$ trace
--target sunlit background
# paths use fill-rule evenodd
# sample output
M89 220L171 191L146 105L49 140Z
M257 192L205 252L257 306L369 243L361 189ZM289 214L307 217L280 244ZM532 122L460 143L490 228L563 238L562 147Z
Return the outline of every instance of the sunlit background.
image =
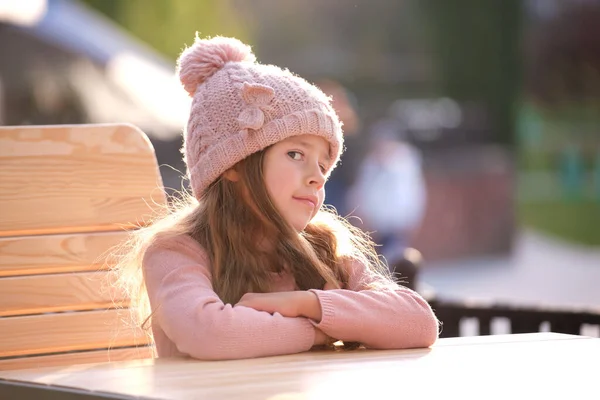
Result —
M0 125L130 122L145 130L154 144L165 185L171 193L182 189L184 169L179 151L189 103L175 76L175 60L184 47L193 43L194 36L232 35L252 45L259 61L286 67L320 86L332 99L344 123L348 151L328 186L329 200L341 213L362 217L366 229L377 231L374 217L369 221L369 207L396 211L404 244L420 251L423 257L419 284L449 297L509 300L529 304L549 304L600 307L600 123L600 0L315 0L278 2L267 0L205 0L0 0ZM366 160L391 157L391 164L406 156L406 185L397 189L397 200L376 205L355 193ZM395 154L390 143L400 143Z

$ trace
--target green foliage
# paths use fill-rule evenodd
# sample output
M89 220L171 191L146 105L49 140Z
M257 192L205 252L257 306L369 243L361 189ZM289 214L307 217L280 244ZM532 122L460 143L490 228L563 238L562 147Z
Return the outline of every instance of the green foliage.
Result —
M589 200L587 201L566 201L540 202L530 203L522 202L518 205L519 221L525 225L529 226L570 241L589 245L600 246L600 200Z
M430 40L440 77L440 89L443 94L462 102L475 102L484 106L489 116L489 126L497 143L512 144L514 140L516 102L521 87L521 57L520 53L522 16L522 0L422 0L421 5L428 28Z
M109 17L137 37L174 61L184 48L192 44L196 33L203 37L221 35L238 37L242 40L247 40L249 28L238 14L230 0L84 0L82 1Z

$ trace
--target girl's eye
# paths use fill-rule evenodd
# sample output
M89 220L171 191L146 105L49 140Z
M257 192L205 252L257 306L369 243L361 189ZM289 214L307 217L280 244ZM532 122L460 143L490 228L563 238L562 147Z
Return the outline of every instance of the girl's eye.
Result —
M287 153L293 160L300 161L302 157L302 153L301 153L297 151L291 151Z
M326 173L327 169L324 165L321 164L319 165L322 173L324 174Z

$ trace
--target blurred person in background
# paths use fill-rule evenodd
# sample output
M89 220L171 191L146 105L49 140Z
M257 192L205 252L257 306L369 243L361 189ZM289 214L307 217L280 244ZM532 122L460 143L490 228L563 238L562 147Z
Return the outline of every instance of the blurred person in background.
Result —
M424 215L426 203L426 190L421 165L420 151L406 141L402 128L392 120L381 120L373 125L370 131L370 150L361 164L354 184L348 193L347 204L358 204L355 214L363 221L364 229L371 232L375 242L380 245L379 252L389 263L406 258L405 251L410 244L410 237L419 226Z
M331 174L326 184L326 204L334 207L339 215L345 216L349 214L356 208L356 204L348 204L346 200L348 191L354 182L357 172L362 160L365 155L367 146L365 144L366 138L364 134L361 134L360 123L356 111L356 101L352 93L339 83L332 80L323 80L317 83L317 84L326 95L331 97L332 106L338 115L343 124L344 144L344 156L337 167Z

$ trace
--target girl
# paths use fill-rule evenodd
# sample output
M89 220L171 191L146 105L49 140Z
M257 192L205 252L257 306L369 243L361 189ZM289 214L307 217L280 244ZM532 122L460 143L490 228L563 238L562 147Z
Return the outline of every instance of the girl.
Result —
M197 39L192 47L185 50L177 62L181 83L193 99L187 128L184 134L184 157L193 194L171 214L136 232L126 245L128 250L117 267L121 280L139 306L140 316L151 327L158 357L185 355L204 360L235 359L295 353L340 340L376 349L394 349L431 346L438 337L438 322L427 302L416 293L393 282L378 258L368 237L333 213L322 208L325 182L340 157L342 146L341 125L327 98L319 89L286 70L257 63L249 47L232 38L218 37L206 40Z

